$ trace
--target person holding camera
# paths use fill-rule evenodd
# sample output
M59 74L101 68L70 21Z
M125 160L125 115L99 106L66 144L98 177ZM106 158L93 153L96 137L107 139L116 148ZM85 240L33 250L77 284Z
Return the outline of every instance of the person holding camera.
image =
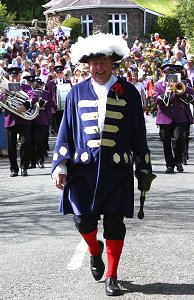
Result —
M187 134L188 130L188 126L193 123L193 119L190 108L190 103L193 103L193 99L194 91L189 85L186 79L186 72L182 65L166 64L161 67L163 73L163 77L155 84L154 89L154 100L157 106L157 113L156 124L160 126L160 136L163 143L164 156L167 168L165 173L174 173L174 168L176 167L178 172L182 172L184 171L182 163L183 161L183 153Z

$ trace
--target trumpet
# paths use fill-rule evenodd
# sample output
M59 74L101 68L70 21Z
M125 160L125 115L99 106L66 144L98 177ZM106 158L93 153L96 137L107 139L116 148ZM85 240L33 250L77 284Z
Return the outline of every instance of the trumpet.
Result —
M185 93L186 89L186 87L184 83L182 82L179 82L175 83L170 83L170 87L173 92L178 95L183 95L181 94Z
M181 96L182 95L186 92L186 84L183 83L185 82L179 82L175 83L172 83L172 91L176 94ZM191 95L187 94L187 95L183 97L185 98L180 97L180 100L184 103L188 105L192 103L193 103L194 99L193 95Z
M32 120L38 115L39 111L39 104L38 102L34 104L33 108L31 108L23 112L18 112L18 108L19 106L24 104L25 102L29 100L29 96L23 91L10 91L9 88L9 84L10 84L9 80L5 78L3 72L0 76L0 87L1 91L5 94L3 98L0 102L0 107L2 107L7 110L15 114L24 119L28 120Z
M166 88L166 89L170 89L172 91L168 94L167 95L165 91L165 95L163 99L163 104L164 102L165 106L169 106L172 96L173 91L175 94L180 96L181 95L185 93L186 91L186 86L183 82L179 81L181 82L168 82ZM180 98L182 102L186 102L184 103L189 104L181 98Z

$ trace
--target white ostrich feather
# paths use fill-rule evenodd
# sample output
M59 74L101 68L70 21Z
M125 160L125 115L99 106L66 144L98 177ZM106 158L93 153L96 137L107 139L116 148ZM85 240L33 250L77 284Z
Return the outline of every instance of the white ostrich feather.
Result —
M114 53L122 57L126 57L128 56L130 51L127 45L127 42L120 36L116 36L111 34L107 34L100 33L93 35L89 36L86 38L79 37L77 42L73 45L72 44L71 53L71 60L73 64L77 64L82 58L84 56L85 56L89 57L90 55L103 54L107 56L112 56L113 54Z

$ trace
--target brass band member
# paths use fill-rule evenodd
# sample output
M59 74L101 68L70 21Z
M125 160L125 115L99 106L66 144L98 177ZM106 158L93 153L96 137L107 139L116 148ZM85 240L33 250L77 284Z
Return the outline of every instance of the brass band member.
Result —
M30 160L30 164L29 169L36 168L36 164L40 168L44 168L45 156L46 151L47 151L46 147L48 136L48 131L50 123L51 115L51 100L50 93L44 89L44 82L39 78L33 75L32 75L22 77L27 81L27 83L31 85L38 97L39 105L39 113L36 118L31 121L31 137Z
M162 140L163 144L164 156L167 168L165 173L174 173L174 168L176 167L178 172L183 172L182 159L185 140L185 134L189 125L193 123L193 120L190 108L187 103L191 103L193 100L193 89L188 86L186 82L182 86L182 82L180 85L184 90L179 92L175 83L173 83L172 78L176 81L176 79L180 80L185 79L184 77L185 73L182 66L170 64L162 65L163 77L154 85L154 100L157 105L157 113L156 124L160 126L160 133ZM171 78L170 82L166 79Z
M53 102L52 108L51 129L51 133L57 134L58 132L62 117L63 113L64 103L66 99L67 92L71 89L71 81L66 79L64 75L64 66L60 65L55 65L54 69L55 75L56 78L48 82L45 87L45 90L48 90L51 95L51 98Z
M29 166L30 142L30 129L31 121L26 120L19 116L13 113L6 109L5 122L5 127L7 128L8 136L8 152L10 165L11 177L15 177L18 176L19 169L17 161L17 135L19 134L21 139L20 140L20 158L21 176L28 176L27 170ZM36 94L32 89L30 85L26 84L21 84L21 90L26 93L29 98L23 104L19 105L18 109L17 109L19 113L25 111L31 107L39 100ZM19 83L21 76L21 68L17 67L11 67L7 69L9 76L9 80L11 83L15 82ZM1 92L1 101L5 95Z

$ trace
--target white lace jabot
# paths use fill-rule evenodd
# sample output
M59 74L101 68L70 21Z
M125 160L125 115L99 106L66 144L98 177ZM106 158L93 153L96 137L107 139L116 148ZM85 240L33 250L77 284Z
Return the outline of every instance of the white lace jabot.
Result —
M98 97L99 101L98 110L98 124L100 131L101 134L103 130L105 117L106 111L107 95L112 85L117 81L117 77L113 75L112 75L108 81L103 85L98 84L92 77L91 82L93 86L95 92Z

